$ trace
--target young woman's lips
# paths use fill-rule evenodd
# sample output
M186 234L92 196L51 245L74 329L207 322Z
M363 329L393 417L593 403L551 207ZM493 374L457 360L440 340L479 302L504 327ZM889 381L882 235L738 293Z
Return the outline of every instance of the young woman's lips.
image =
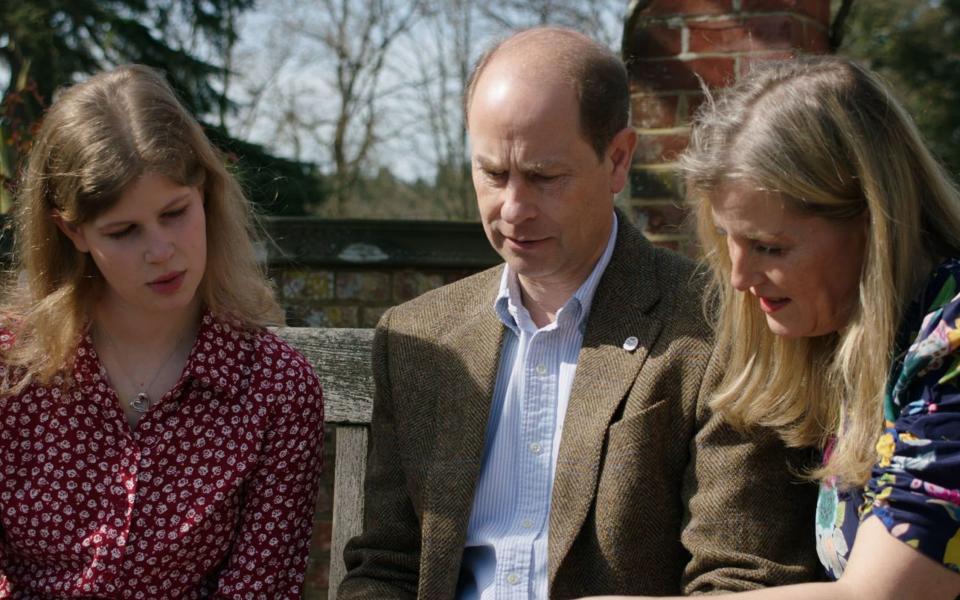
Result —
M762 311L768 314L774 313L785 307L790 302L790 298L780 298L764 297L760 296L759 299L760 306Z
M148 285L153 291L162 295L170 295L175 293L179 290L183 283L185 275L185 271L168 273L148 283Z

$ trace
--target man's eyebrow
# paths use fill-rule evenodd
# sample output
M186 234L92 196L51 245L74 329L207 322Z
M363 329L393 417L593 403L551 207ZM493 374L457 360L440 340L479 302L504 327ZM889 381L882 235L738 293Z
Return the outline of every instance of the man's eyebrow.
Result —
M537 173L561 169L565 169L565 164L562 160L550 158L539 160L521 161L518 167L521 172L532 173ZM474 162L480 167L487 170L501 170L506 168L499 159L492 157L481 155L474 155Z
M476 163L480 166L484 168L493 168L499 166L499 161L493 158L481 155L475 155L474 159Z
M566 165L562 161L554 159L546 159L544 160L530 161L521 163L520 166L523 171L532 172L540 172L562 168Z

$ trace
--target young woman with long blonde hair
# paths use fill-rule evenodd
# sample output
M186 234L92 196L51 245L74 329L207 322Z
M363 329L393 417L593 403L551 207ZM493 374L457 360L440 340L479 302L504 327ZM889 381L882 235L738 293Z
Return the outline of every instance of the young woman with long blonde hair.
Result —
M264 328L283 319L254 251L251 207L216 151L160 74L142 66L126 66L94 76L63 91L47 112L25 168L17 199L15 267L0 316L0 598L299 598L322 457L322 396L315 374L301 355Z

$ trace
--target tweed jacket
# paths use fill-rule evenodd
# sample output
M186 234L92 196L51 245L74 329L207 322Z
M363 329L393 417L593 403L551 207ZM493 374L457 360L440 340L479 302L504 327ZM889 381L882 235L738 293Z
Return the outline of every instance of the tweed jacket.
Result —
M737 434L708 410L709 391L722 369L722 360L712 356L711 334L700 309L703 283L688 260L652 245L621 216L615 250L598 286L587 323L561 439L549 521L548 572L551 599L610 593L662 595L731 591L810 580L816 559L811 532L816 491L813 485L798 483L787 464L798 457L789 455L769 431ZM502 271L502 265L433 291L386 312L377 328L373 361L376 387L365 490L364 533L350 541L344 553L348 573L339 590L339 598L412 598L438 600L454 597L483 450L504 328L493 307ZM623 341L633 335L641 342L634 352L623 349Z

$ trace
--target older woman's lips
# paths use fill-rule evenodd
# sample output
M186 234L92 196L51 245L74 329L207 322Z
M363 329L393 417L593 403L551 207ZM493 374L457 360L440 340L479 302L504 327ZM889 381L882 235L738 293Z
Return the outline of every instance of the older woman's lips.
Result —
M762 311L768 314L774 313L785 307L790 302L790 298L776 298L760 297L759 300L760 306Z

